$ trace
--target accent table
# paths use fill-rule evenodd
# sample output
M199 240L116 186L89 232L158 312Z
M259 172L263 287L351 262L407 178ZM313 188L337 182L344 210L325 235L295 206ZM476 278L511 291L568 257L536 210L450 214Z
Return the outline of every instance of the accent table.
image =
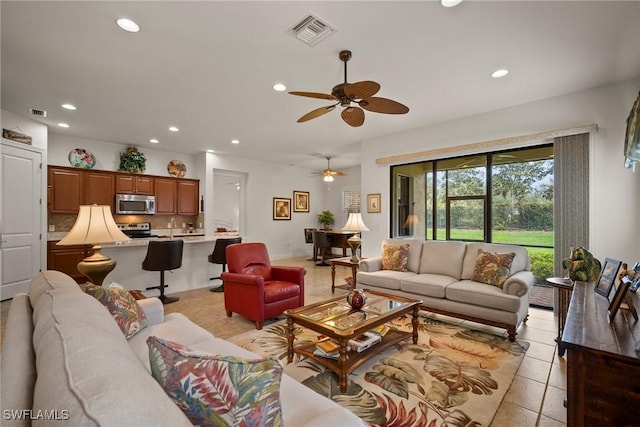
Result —
M354 264L349 257L341 257L343 258L338 258L328 259L331 266L332 287L331 289L333 294L335 292L335 288L339 288L349 290L355 289L356 278L356 274L359 266L359 262ZM347 284L339 285L335 285L336 265L344 266L351 268L352 276L352 285L350 286Z
M565 350L565 346L561 341L572 293L574 285L571 279L556 277L546 278L546 282L558 290L559 303L558 312L558 335L555 340L558 345L558 351L557 349L558 356L564 356Z

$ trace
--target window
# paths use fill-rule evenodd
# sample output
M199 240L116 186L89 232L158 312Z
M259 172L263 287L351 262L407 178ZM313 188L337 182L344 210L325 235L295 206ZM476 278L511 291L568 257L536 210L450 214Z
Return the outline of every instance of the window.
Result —
M348 219L349 213L353 213L360 212L361 201L360 190L345 190L342 195L343 200L342 207L342 227L346 223Z

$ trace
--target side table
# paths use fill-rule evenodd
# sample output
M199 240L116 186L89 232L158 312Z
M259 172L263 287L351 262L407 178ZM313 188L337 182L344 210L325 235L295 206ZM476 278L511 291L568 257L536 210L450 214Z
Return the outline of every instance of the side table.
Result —
M339 288L348 290L352 290L355 286L356 280L356 274L359 266L359 262L357 263L352 262L350 257L343 257L339 258L328 259L331 266L332 287L331 290L333 294L335 292L335 288ZM335 271L336 265L344 266L351 268L352 276L352 284L335 285Z
M558 312L558 336L555 340L558 345L558 356L564 356L565 351L565 347L561 340L567 316L570 301L573 289L573 283L569 278L552 277L546 279L546 282L558 290L559 303Z

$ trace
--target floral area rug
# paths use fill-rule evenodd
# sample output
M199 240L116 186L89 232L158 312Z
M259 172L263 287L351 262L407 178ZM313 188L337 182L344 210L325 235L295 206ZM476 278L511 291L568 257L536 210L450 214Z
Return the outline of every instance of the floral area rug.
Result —
M420 316L418 345L414 345L410 338L374 356L349 375L347 392L343 393L339 390L337 377L332 371L309 359L296 354L292 363L287 365L286 322L281 321L259 331L253 331L233 337L230 341L261 356L278 358L285 367L285 372L301 383L347 408L372 426L416 427L420 426L435 427L439 426L462 427L488 426L511 383L529 345L522 341L510 342L503 337L493 335L442 322ZM311 330L295 325L295 345L317 341L317 334ZM406 315L389 323L389 327L411 331L411 317Z

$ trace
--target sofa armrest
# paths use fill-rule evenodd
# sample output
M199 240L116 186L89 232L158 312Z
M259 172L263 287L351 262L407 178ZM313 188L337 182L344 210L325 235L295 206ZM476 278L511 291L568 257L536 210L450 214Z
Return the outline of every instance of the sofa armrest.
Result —
M271 269L273 278L280 280L299 284L304 283L304 278L306 273L306 269L299 267L273 266Z
M528 293L530 287L534 285L535 281L532 272L528 271L520 271L507 278L503 286L503 292L510 295L514 295L519 297L523 296Z
M162 303L159 298L153 297L149 298L141 299L136 301L144 312L147 320L148 325L153 325L160 324L164 322L164 308Z
M359 264L359 270L365 272L373 272L382 270L382 257L374 257L372 258L362 259Z

